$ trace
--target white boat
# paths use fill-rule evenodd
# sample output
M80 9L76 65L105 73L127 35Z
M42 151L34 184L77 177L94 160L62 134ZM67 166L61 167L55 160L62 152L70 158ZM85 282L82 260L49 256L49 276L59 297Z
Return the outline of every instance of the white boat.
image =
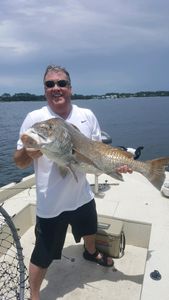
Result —
M110 268L103 267L94 263L84 260L82 256L83 248L83 243L75 244L69 229L68 231L61 261L54 261L49 268L48 272L41 288L41 300L51 299L49 300L61 299L70 300L74 299L91 300L95 299L120 300L151 300L168 300L168 288L169 270L168 266L169 256L169 198L164 193L157 190L141 175L134 172L132 175L124 174L124 182L120 182L106 175L100 175L98 178L93 175L86 175L95 194L98 215L103 215L123 222L126 241L126 246L124 256L118 259L114 259L115 266ZM33 174L17 184L12 184L2 187L0 193L0 203L4 202L3 207L13 219L15 226L20 229L21 243L23 248L24 260L25 265L28 266L30 256L34 242L34 234L36 195L36 189ZM165 189L169 180L169 173L166 173Z

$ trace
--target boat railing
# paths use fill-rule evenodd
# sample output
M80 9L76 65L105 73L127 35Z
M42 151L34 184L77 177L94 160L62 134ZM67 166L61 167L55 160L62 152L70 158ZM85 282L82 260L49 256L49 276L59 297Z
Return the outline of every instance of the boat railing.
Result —
M18 183L12 183L7 185L0 188L0 203L1 203L8 199L25 190L26 189L31 188L34 184L35 186L35 176L33 175L31 175L24 178Z

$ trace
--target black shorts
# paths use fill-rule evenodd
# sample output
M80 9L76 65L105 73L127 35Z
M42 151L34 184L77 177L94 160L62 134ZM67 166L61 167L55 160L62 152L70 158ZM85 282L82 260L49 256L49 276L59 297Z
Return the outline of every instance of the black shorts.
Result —
M53 218L46 219L37 217L37 222L35 228L35 232L36 240L34 249L31 258L31 263L38 266L43 268L47 268L54 259L60 259L61 257L67 230L69 224L71 225L74 238L77 243L80 242L81 238L86 235L91 235L97 233L97 218L96 207L94 199L86 204L73 211L67 211L62 213L58 216Z

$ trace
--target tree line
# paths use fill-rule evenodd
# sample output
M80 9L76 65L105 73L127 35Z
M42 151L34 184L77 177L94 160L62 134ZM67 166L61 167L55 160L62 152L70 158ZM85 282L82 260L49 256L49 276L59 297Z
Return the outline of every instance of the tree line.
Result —
M139 97L146 97L165 96L169 96L169 91L140 91L142 92L130 93L114 93L116 92L107 93L103 95L87 95L77 94L73 94L72 97L73 100L82 99L96 99L115 98L120 98ZM38 95L27 93L17 93L13 95L10 95L9 93L5 93L0 96L0 101L4 101L2 102L9 101L44 101L45 99L44 95Z
M17 93L13 95L10 95L9 93L5 93L0 96L0 101L8 102L11 101L43 101L45 100L45 96L43 95L38 95L27 93ZM87 96L79 94L76 94L72 95L72 97L73 100L80 99L90 99L96 97L96 95L87 95Z

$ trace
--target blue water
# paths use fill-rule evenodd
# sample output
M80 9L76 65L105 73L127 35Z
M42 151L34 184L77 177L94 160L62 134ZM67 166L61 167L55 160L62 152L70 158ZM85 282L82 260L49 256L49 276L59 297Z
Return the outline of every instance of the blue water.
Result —
M102 130L107 131L112 138L112 142L113 146L123 146L136 148L139 146L144 146L140 159L143 160L155 158L161 156L169 156L169 97L155 97L153 98L136 98L112 100L77 100L73 102L79 106L92 109L99 121ZM11 182L16 182L33 172L32 168L21 170L16 167L13 161L13 154L15 150L20 126L24 118L29 111L39 108L45 104L45 102L5 102L0 104L0 138L1 142L0 153L0 187Z

